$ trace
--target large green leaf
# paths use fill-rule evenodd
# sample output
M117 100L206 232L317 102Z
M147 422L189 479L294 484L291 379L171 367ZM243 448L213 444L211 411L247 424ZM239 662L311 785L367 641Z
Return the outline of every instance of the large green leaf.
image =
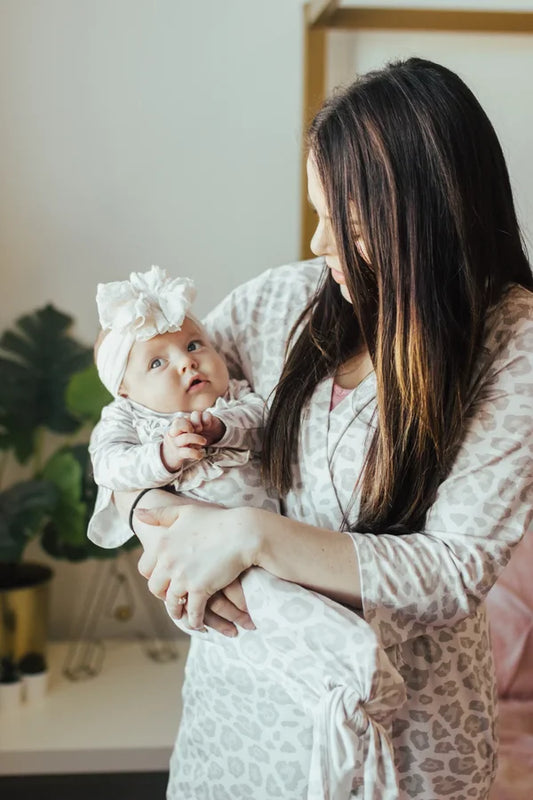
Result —
M57 502L57 491L54 485L44 480L33 480L16 484L0 493L0 561L15 562L20 560L24 549L29 541L39 533L45 521L51 514Z
M120 549L131 549L139 544L135 536L123 548L111 549L99 548L87 539L86 534L87 526L95 504L97 489L92 476L92 468L86 445L77 445L69 448L64 448L53 455L46 465L43 474L57 486L59 499L50 520L45 527L41 540L42 548L53 557L73 561L81 561L87 558L114 558Z
M70 545L76 546L85 543L86 521L86 505L82 498L82 468L70 450L60 450L51 457L43 469L42 477L55 485L58 491L58 500L54 509L53 520L53 525L60 540Z
M66 401L68 409L76 416L94 424L98 423L102 408L113 400L112 396L100 381L97 371L96 366L93 364L84 370L73 375L68 384L66 394Z
M65 399L66 388L72 375L84 369L90 364L92 357L91 349L78 343L68 332L72 322L71 317L58 311L51 304L30 314L23 316L17 320L13 329L4 333L0 339L0 372L2 376L0 383L0 449L13 448L18 459L24 463L33 453L35 436L38 429L43 427L58 433L71 433L79 428L80 420L67 409Z

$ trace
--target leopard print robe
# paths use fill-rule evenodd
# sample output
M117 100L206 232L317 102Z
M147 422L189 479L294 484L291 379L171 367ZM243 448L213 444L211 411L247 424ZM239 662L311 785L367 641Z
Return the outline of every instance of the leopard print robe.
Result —
M400 536L350 533L358 557L362 592L363 615L405 681L408 701L393 715L392 732L400 800L486 800L496 767L495 696L492 658L484 599L532 519L533 449L533 295L519 287L511 287L496 308L489 313L480 365L488 367L480 398L449 476L442 484L423 531ZM307 796L309 763L312 747L312 708L304 709L289 696L283 682L224 660L202 641L194 640L188 660L181 727L172 759L168 800L273 800L298 800ZM334 530L339 529L362 466L375 419L376 401L375 375L371 374L330 413L332 378L321 381L303 414L294 485L283 510L290 517ZM283 363L286 335L316 287L322 265L312 261L271 270L234 291L209 317L206 324L216 346L224 353L236 377L245 377L256 392L266 399L276 384ZM351 798L366 798L364 784L353 785ZM350 509L350 523L357 520L357 501Z

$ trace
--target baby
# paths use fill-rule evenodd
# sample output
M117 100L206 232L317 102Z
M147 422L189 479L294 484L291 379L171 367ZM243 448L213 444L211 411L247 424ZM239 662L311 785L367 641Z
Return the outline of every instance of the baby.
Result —
M88 530L88 537L101 547L117 547L131 537L132 532L119 517L112 499L113 491L131 491L167 486L188 497L226 506L255 505L277 512L278 506L261 485L257 461L253 454L261 450L260 433L263 422L264 402L245 382L230 379L225 360L212 346L201 323L190 313L196 290L189 279L168 277L166 271L154 266L148 273L131 273L129 281L98 284L97 303L102 330L95 347L96 363L101 380L115 398L102 412L101 419L92 434L89 448L98 492L95 508Z

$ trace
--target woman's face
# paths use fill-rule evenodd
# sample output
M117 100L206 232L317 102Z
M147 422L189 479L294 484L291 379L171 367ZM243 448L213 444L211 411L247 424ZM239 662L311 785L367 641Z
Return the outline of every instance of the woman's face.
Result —
M334 281L339 284L342 296L351 303L345 279L338 254L325 194L314 158L311 153L307 160L308 193L310 202L317 214L318 223L310 244L311 251L316 255L324 258ZM357 233L357 224L354 218L354 234L356 238L356 245L362 257L368 262L369 260L365 246L361 238Z

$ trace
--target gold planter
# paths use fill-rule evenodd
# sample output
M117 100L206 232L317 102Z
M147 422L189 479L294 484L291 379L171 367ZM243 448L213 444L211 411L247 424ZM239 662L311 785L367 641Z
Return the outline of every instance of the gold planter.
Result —
M0 657L7 656L18 662L27 653L38 653L45 657L48 634L48 617L50 580L53 574L51 569L42 565L31 563L21 563L14 565L0 564Z

